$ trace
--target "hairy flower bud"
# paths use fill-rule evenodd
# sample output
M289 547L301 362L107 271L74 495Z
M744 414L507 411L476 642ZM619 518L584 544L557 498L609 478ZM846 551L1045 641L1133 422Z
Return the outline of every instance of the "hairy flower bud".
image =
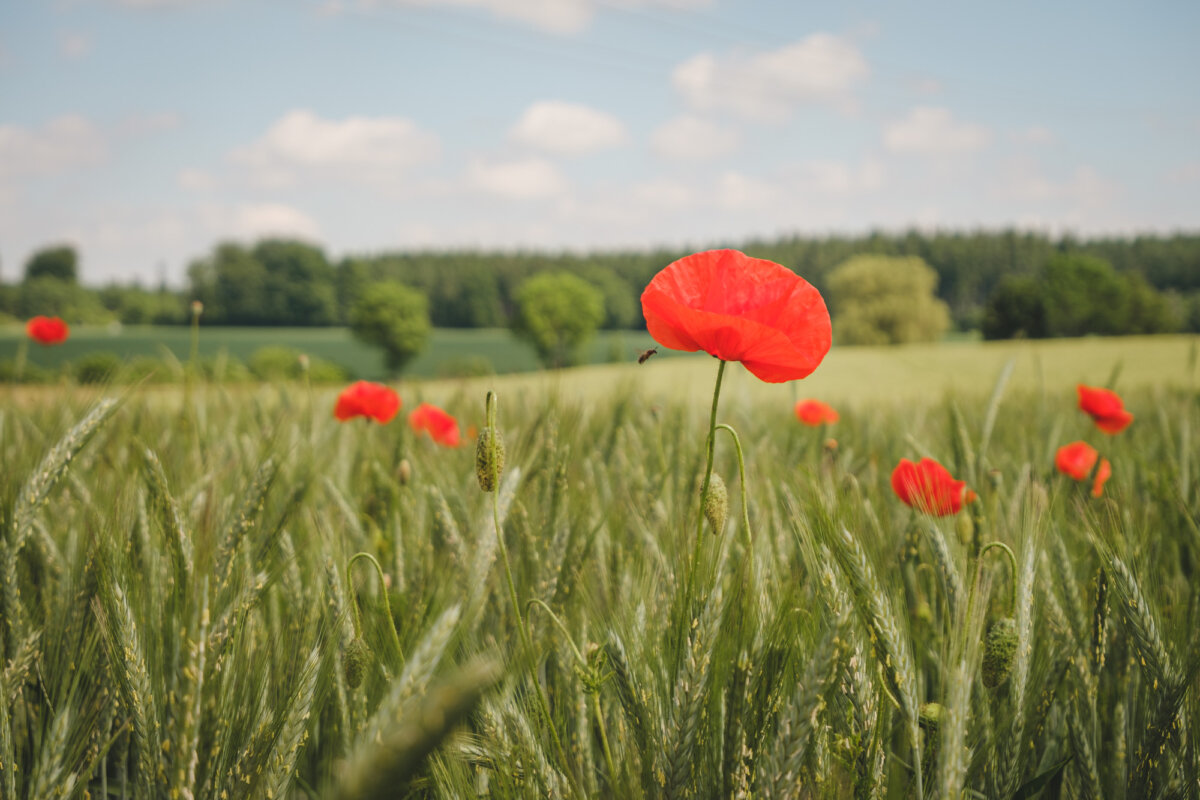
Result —
M728 493L724 482L720 475L714 472L710 478L708 489L703 501L703 511L706 518L712 527L714 534L722 533L727 516L728 508Z
M372 651L363 638L359 637L354 638L346 648L343 658L344 677L348 688L352 690L357 689L361 684L372 659Z
M982 666L982 681L987 688L997 688L1006 681L1012 669L1018 644L1018 638L1015 620L1010 617L1003 617L992 622L989 626L984 643L984 652Z
M484 427L481 431L477 440L475 464L477 478L482 491L491 492L495 490L504 464L505 450L502 437L499 432L491 427Z

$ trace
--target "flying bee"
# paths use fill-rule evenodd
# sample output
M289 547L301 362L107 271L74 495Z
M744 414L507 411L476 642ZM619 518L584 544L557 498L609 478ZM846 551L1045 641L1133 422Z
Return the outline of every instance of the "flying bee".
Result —
M641 353L638 358L638 364L644 364L649 358L658 353L658 349L655 347L646 350Z

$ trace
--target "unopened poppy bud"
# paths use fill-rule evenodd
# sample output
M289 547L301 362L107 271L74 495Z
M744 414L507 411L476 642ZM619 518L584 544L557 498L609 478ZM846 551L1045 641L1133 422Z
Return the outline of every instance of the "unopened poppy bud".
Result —
M939 730L941 718L944 712L944 708L940 703L931 702L920 705L918 717L919 726L934 734Z
M191 312L193 317L198 317L202 314L204 306L202 301L198 300L193 300L191 303Z
M309 372L311 364L309 355L302 353L298 355L297 360L301 371L305 373Z
M718 473L713 473L710 478L707 493L704 497L703 511L715 534L722 533L728 510L728 493L724 482Z
M411 463L406 459L402 459L399 463L397 469L397 480L403 485L407 485L411 478L412 470Z
M955 522L956 532L961 543L965 546L969 546L973 540L975 531L975 526L970 513L962 512L957 515Z
M346 648L343 658L343 667L346 684L352 690L356 689L361 685L372 658L372 652L363 638L359 636L354 638Z
M505 450L502 438L499 432L491 427L484 427L481 431L477 440L476 453L476 474L481 489L486 492L494 491L504 464Z
M985 637L982 667L982 681L987 688L996 688L1004 683L1011 672L1018 644L1018 638L1015 620L1010 617L1003 617L992 622Z
M836 453L838 449L838 441L834 438L826 438L823 443L823 450L831 455Z

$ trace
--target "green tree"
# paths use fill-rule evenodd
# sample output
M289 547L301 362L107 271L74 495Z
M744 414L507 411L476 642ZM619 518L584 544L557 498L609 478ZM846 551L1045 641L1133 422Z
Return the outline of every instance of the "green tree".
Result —
M1009 276L1001 280L988 299L983 320L982 331L985 339L1042 338L1047 337L1046 311L1042 285L1036 278L1029 276Z
M547 272L528 278L516 289L515 298L517 306L512 322L512 329L517 336L531 342L544 366L557 368L577 363L579 347L590 338L604 318L605 313L603 292L584 280L568 272Z
M919 257L856 256L843 263L830 272L827 279L828 296L832 307L835 341L845 344L883 345L936 340L948 329L950 318L947 304L935 296L938 274Z
M321 326L334 324L337 320L337 302L334 270L321 249L305 242L291 240L267 239L257 243L250 254L261 265L264 272L264 306L260 309L262 324L288 326Z
M78 276L77 272L78 260L75 248L69 245L59 245L41 249L33 254L25 264L25 280L29 281L41 278L52 278L71 284L77 283Z
M1044 280L1048 330L1050 336L1066 337L1093 334L1115 335L1124 332L1128 324L1128 304L1125 295L1125 284L1109 262L1093 256L1075 252L1056 255L1047 263Z
M396 282L384 281L365 287L350 313L350 326L354 335L360 340L383 347L388 369L398 373L426 344L431 328L427 297L421 292Z
M635 292L629 283L614 271L604 266L596 266L586 270L580 275L586 280L602 292L605 312L602 327L606 329L629 329L641 321L639 304Z
M23 282L18 288L17 309L19 317L26 319L37 315L58 316L70 323L103 323L111 321L114 317L101 303L97 293L75 284L51 277L41 277Z

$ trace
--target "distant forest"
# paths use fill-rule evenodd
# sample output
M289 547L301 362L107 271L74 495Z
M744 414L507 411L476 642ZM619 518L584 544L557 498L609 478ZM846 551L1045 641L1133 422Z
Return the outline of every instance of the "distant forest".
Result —
M0 287L0 312L16 318L56 313L71 321L100 322L116 319L128 324L181 324L189 321L192 301L203 303L202 324L256 326L342 326L365 287L377 281L397 281L425 293L434 326L458 328L506 326L513 312L515 291L524 279L543 271L569 271L603 291L607 328L641 328L639 293L660 268L691 251L676 249L582 253L451 251L392 252L352 255L332 262L320 247L298 241L270 239L251 245L223 243L188 266L188 286L183 292L124 285L90 288L77 284L77 254L69 247L49 247L29 259L21 282ZM937 294L949 305L954 326L962 331L980 329L992 294L1008 278L1040 279L1051 261L1064 255L1086 255L1104 261L1125 278L1138 277L1159 294L1173 321L1170 330L1200 330L1200 234L1084 239L1013 231L946 233L905 232L853 236L793 237L730 243L748 254L785 264L824 291L826 275L853 255L919 256L938 274Z

